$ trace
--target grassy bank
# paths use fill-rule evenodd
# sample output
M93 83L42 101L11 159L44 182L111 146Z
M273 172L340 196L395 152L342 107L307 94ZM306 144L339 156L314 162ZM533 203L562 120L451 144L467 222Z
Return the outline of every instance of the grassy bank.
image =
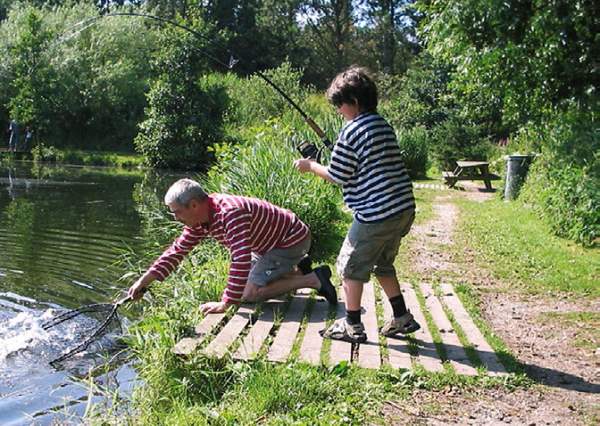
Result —
M483 376L471 377L457 376L450 368L441 373L429 373L420 368L413 371L394 370L386 366L377 372L342 363L332 367L317 367L294 361L283 364L269 363L263 356L252 362L239 362L229 358L218 360L207 358L198 351L188 359L179 358L170 352L173 345L201 319L197 307L202 301L218 299L224 286L229 263L227 252L215 244L209 244L196 251L184 261L180 269L163 284L153 287L153 301L145 302L140 322L132 328L129 342L143 384L137 388L127 410L129 416L124 419L117 403L111 412L97 412L89 417L92 423L116 421L134 424L296 424L386 424L384 409L387 401L400 401L409 397L415 389L440 390L458 386L466 391L482 387L519 386L528 383L520 376L500 379ZM272 144L279 131L262 129L261 139L252 148L252 157L240 152L223 154L228 160L209 173L205 183L210 189L259 195L293 209L312 227L314 232L328 235L320 239L315 255L318 262L332 263L351 218L341 213L342 202L338 190L312 176L300 175L289 168L295 154L283 144ZM416 195L419 206L417 225L433 217L432 201L437 192L421 189ZM147 212L154 227L164 227L160 221L167 221L162 209ZM148 251L144 265L159 252L159 245ZM278 167L262 167L269 158L278 158ZM400 275L404 273L402 264L405 258L401 255L398 260ZM202 345L210 344L210 336Z
M107 166L123 168L136 168L143 167L144 163L143 157L138 154L107 151L96 151L61 148L56 148L52 146L39 145L32 149L32 157L34 162L45 163L53 163L75 165L98 166Z
M475 261L480 268L490 270L495 277L510 285L511 289L536 294L540 293L569 295L575 297L587 296L592 297L600 297L600 250L591 248L586 249L569 241L554 236L549 226L531 209L519 202L508 203L498 200L492 200L483 204L463 199L457 200L461 210L459 228L457 234L457 247L470 247L476 254Z

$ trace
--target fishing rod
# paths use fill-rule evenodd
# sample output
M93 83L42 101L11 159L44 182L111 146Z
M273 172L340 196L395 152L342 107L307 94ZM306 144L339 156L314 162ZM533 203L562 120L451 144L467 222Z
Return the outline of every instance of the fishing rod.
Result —
M112 12L93 17L79 22L71 28L72 32L61 37L60 41L66 41L84 31L104 18L121 16L138 17L154 20L164 24L168 24L189 32L195 36L223 49L229 54L229 61L226 63L202 50L198 49L200 53L229 70L233 70L233 68L239 61L230 49L221 46L213 40L204 35L199 32L184 25L165 18L150 14L133 12ZM333 145L321 127L287 94L284 91L262 72L256 70L255 74L264 81L289 103L302 117L307 125L316 133L324 147L330 150L333 150ZM304 158L308 158L319 161L321 156L322 150L314 144L307 141L303 141L296 147Z

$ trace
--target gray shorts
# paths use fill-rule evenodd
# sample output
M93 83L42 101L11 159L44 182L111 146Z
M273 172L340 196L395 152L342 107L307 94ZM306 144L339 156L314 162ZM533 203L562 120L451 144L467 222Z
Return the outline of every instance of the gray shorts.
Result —
M286 248L276 248L267 252L262 256L252 253L252 267L247 282L257 286L262 287L288 273L293 271L295 267L308 252L311 245L311 237L310 235L299 243L293 246Z
M338 273L341 277L363 282L369 281L372 272L377 276L392 276L396 274L394 262L398 252L401 240L409 231L414 220L415 212L412 208L381 222L373 223L362 223L354 220L344 242L336 263Z

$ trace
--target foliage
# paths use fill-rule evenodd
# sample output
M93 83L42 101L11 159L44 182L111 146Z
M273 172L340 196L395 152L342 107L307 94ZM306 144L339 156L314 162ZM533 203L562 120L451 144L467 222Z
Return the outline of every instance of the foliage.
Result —
M208 69L207 59L200 52L199 39L189 32L183 33L174 27L166 27L160 33L159 42L162 47L156 54L152 65L158 77L153 82L147 95L148 103L146 118L140 125L140 131L135 141L137 151L144 155L148 165L155 167L170 167L191 169L207 168L210 159L207 148L222 138L223 117L229 102L225 89L218 80L202 74ZM198 18L185 23L200 33L207 30L207 26Z
M230 74L227 80L228 93L232 100L233 106L230 113L230 119L238 127L246 126L261 122L281 115L292 108L288 102L262 78L257 74L244 78L237 78ZM284 62L279 67L262 72L263 75L283 90L283 92L298 103L306 96L306 89L300 86L300 81L303 74L302 70L293 68L289 62Z
M49 64L48 58L43 55L45 46L52 37L52 33L45 27L41 13L29 6L19 17L16 23L22 29L17 35L13 44L8 47L8 54L14 59L11 65L14 78L8 86L8 92L13 94L7 103L10 116L23 125L31 125L35 123L36 127L41 130L47 130L50 124L49 115L50 115L52 90L56 83L56 78Z
M600 234L600 140L598 128L598 115L597 110L585 111L574 105L567 111L556 114L537 127L530 125L519 133L515 139L515 146L526 152L538 152L542 154L533 164L521 195L524 201L532 203L540 214L547 219L554 231L559 235L579 242L585 245L597 244Z
M403 152L403 160L412 178L425 177L428 165L429 135L426 129L422 127L415 127L411 129L397 131L397 137L400 148Z
M463 113L474 120L488 119L513 130L520 124L532 120L537 121L549 109L568 99L587 102L591 96L595 96L598 73L594 58L598 57L598 45L596 21L599 11L597 2L584 0L567 2L535 0L527 2L508 2L500 0L443 0L432 2L421 2L421 9L426 15L423 33L433 56L452 65L454 70L450 87L460 103Z
M103 166L110 166L126 168L140 167L144 160L139 156L115 152L103 151L86 151L74 149L70 149L58 148L39 143L31 151L34 163L58 163L74 165Z
M430 146L433 157L442 168L452 170L456 166L455 162L458 160L486 160L492 146L479 125L466 124L457 119L451 119L445 121L432 130Z
M279 121L275 120L253 128L254 138L247 144L229 149L224 149L220 152L218 165L211 169L203 183L207 190L255 197L267 200L274 204L291 210L310 227L313 237L313 246L318 247L328 240L334 230L331 223L338 218L338 206L341 201L341 194L336 187L310 174L301 174L293 167L293 161L298 157L291 145L291 133L289 128Z
M380 96L382 103L380 108L381 112L396 129L404 128L409 129L415 126L422 126L429 130L441 123L449 117L456 115L456 105L452 100L447 86L449 81L449 68L439 61L433 60L427 53L423 53L420 57L413 62L405 75L397 76L385 74L380 74L378 79Z
M74 31L83 28L74 24L97 14L96 7L79 2L51 8L12 7L8 19L0 24L0 83L6 90L0 91L0 116L8 118L9 112L26 124L31 124L40 140L58 147L70 146L132 149L132 140L145 105L144 93L147 87L149 53L154 45L152 28L135 19L104 19L80 32Z

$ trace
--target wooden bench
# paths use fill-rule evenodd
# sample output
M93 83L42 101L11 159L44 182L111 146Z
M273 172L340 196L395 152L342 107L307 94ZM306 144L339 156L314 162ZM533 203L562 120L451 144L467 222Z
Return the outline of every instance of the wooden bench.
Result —
M489 163L481 161L457 161L457 166L454 171L443 171L442 176L446 184L451 188L453 188L459 180L480 180L484 182L487 190L492 190L491 180L499 180L500 176L489 172Z

